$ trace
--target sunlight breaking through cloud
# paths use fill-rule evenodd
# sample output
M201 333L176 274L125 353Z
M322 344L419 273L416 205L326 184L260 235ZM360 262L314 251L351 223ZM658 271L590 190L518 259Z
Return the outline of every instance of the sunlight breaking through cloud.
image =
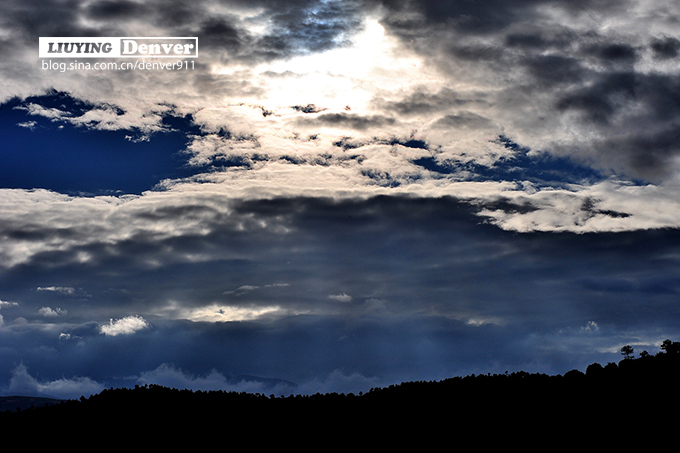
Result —
M196 322L230 322L254 320L264 316L285 314L285 312L280 306L263 306L245 307L214 304L209 306L192 309L185 314L185 319Z

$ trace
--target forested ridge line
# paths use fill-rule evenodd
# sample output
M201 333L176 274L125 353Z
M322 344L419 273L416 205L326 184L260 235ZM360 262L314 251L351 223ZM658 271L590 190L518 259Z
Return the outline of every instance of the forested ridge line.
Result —
M132 427L162 426L166 429L215 429L226 426L243 434L263 430L270 432L285 432L299 425L318 431L357 428L379 421L393 427L442 432L445 428L464 433L477 433L485 426L497 426L496 432L515 432L518 426L531 426L535 429L551 431L564 424L577 424L586 431L603 423L624 423L636 414L631 413L633 401L637 414L643 414L677 406L680 398L672 388L680 377L680 343L667 340L661 346L661 351L654 355L643 352L635 359L630 345L620 349L624 358L617 363L590 364L584 372L573 370L561 375L521 372L471 375L435 381L412 381L355 394L334 393L278 396L258 393L215 391L195 391L151 385L108 389L94 395L49 406L0 412L0 426L5 428L71 425L100 430L117 423Z

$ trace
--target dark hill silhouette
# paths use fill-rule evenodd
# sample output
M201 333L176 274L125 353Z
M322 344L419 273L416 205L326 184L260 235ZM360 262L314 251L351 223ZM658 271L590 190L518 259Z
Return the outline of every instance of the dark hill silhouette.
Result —
M5 397L0 397L0 412L9 411L14 411L28 409L32 407L41 407L47 405L53 405L64 401L60 399L42 397L28 396L7 396Z
M639 430L646 429L645 420L656 432L645 441L660 440L675 429L663 429L677 424L676 409L680 398L675 387L680 377L680 344L666 340L657 355L643 353L637 358L630 357L631 351L618 363L590 364L584 372L573 370L561 375L520 372L456 377L438 381L415 381L373 389L360 395L335 393L278 397L255 393L181 390L152 385L106 390L90 397L67 401L47 407L35 407L16 412L0 412L0 430L15 433L26 431L57 434L74 429L95 436L110 436L114 433L155 435L156 442L166 442L198 440L219 433L248 440L259 446L279 446L297 440L321 437L319 447L345 442L386 442L399 445L400 441L446 439L459 446L464 439L473 439L485 447L514 445L555 447L586 442L591 446L612 447L617 442L627 446L643 437L633 435L632 424Z

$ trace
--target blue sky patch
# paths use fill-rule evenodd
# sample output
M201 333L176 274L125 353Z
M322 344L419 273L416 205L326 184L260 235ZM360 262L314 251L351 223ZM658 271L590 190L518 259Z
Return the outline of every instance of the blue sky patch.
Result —
M500 180L511 181L530 181L540 186L560 187L566 184L581 183L592 183L604 179L603 175L595 169L579 164L572 159L544 153L530 154L531 150L518 144L506 137L500 136L495 142L512 151L513 155L508 158L500 158L495 165L489 166L473 161L467 162L460 162L448 161L444 164L439 162L433 157L423 157L413 160L412 162L430 171L446 175L457 173L466 173L470 179L482 181Z
M14 99L0 106L0 132L5 137L4 144L0 149L0 187L28 189L41 188L59 192L97 195L113 193L124 193L137 194L151 189L162 179L190 176L197 170L186 165L186 156L181 154L188 140L188 131L193 133L189 118L165 117L163 121L168 130L150 135L148 141L138 140L140 132L125 130L106 131L75 126L67 121L31 114L25 107L34 103L46 109L56 109L73 117L80 116L93 107L62 93L52 93L44 96L29 98L23 101Z

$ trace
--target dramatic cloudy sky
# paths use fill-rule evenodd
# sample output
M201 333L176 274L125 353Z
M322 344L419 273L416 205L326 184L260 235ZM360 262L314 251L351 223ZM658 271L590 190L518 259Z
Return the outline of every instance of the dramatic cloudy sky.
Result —
M403 381L521 370L554 374L619 359L622 344L655 353L661 340L680 338L680 6L676 0L422 0L139 0L5 0L0 11L0 393L76 397L113 386L155 383L176 387L276 392L359 391ZM37 38L64 36L198 36L199 57L180 70L68 69L73 59L39 59Z

